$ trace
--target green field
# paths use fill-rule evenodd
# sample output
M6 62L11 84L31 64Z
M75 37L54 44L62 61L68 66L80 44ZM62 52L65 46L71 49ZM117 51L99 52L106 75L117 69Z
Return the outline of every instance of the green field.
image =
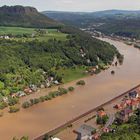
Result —
M86 69L86 67L84 66L78 66L74 68L63 68L58 70L57 73L58 75L63 77L63 82L65 83L78 79L82 78L88 75L88 74L85 73Z
M31 34L35 32L35 29L33 28L29 28L15 27L6 27L0 26L0 35L12 34L15 35L27 34Z
M29 41L36 40L36 39L40 41L48 41L50 39L65 40L66 40L66 36L68 35L60 32L58 32L51 31L46 34L46 35L34 37L35 38L19 38L25 40L25 41ZM18 40L19 40L19 39L18 38Z
M15 27L8 27L0 26L0 35L12 34L15 35L30 34L35 33L35 29L37 28L29 28ZM57 31L57 29L43 29L45 30L49 33L52 33Z
M56 39L61 40L65 40L67 35L67 34L62 33L57 31L57 29L42 29L47 32L45 33L47 34L42 35L38 35L35 37L31 37L31 36L27 38L23 37L17 38L17 37L13 39L16 40L31 41L37 39L41 41L47 41L47 40L55 38ZM10 34L15 35L21 35L26 34L30 35L35 34L37 33L35 28L30 28L14 27L6 27L0 26L0 35L6 35Z

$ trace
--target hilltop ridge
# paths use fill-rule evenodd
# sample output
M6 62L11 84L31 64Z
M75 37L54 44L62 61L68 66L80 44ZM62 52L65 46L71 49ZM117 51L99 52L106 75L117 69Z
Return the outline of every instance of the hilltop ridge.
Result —
M56 21L46 16L45 16L37 11L37 9L33 7L25 7L18 5L16 6L6 6L0 7L0 26L14 26L31 27L39 27L39 28L59 26L61 24Z

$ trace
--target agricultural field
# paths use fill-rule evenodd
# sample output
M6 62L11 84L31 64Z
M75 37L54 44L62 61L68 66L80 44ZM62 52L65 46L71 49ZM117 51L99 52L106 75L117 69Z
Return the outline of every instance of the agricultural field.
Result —
M0 26L0 35L5 35L9 34L18 35L27 34L31 34L35 32L35 29L33 28L29 28L15 27L8 27Z
M68 35L60 32L57 32L53 30L51 30L46 34L41 36L37 36L33 38L32 37L28 38L21 38L27 41L29 41L36 40L36 39L40 41L48 41L49 39L53 39L62 40L60 41L66 40L66 36ZM19 40L19 39L18 38L18 40Z
M30 41L31 41L36 39L40 41L48 41L50 39L54 39L54 38L58 40L65 40L67 35L68 34L65 34L60 32L59 33L57 29L42 29L40 30L44 32L43 33L39 33L38 29L39 30L40 29L34 28L30 28L14 27L8 27L0 26L0 34L1 36L5 35L9 35L16 36L12 39L19 41L17 40ZM34 37L31 36L34 35Z

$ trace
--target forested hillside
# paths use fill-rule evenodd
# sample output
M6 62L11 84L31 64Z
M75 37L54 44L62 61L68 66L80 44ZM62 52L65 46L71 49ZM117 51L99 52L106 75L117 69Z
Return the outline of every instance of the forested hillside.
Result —
M60 40L53 38L45 41L35 40L26 41L20 40L16 41L15 39L10 40L2 39L0 41L0 91L3 96L11 94L23 89L26 86L30 84L34 84L38 86L45 82L48 77L52 76L60 82L63 82L63 78L55 73L63 68L68 69L72 67L79 66L95 66L101 63L106 64L111 63L115 55L119 54L117 50L112 46L107 43L98 40L90 37L87 33L85 35L83 31L81 36L81 31L69 28L70 29L60 29L64 32L68 32L72 31L68 36L67 34L66 40Z
M66 24L71 25L69 24L82 28L90 28L95 29L109 35L113 33L113 34L122 36L131 37L140 38L140 11L132 11L114 10L109 10L105 11L93 12L86 13L76 12L44 12L42 13L54 19L62 22Z

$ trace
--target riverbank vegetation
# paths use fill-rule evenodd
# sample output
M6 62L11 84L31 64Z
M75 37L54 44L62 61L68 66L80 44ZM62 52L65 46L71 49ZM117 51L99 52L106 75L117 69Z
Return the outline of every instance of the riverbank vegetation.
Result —
M81 80L77 82L76 85L85 85L86 84L84 80Z
M72 87L68 87L68 91L72 92L73 90L74 92L74 87L70 86Z
M11 106L10 108L9 106L9 113L15 113L21 110L20 109L20 108L15 106Z
M74 87L68 87L68 89L59 87L57 91L52 91L48 93L50 94L43 96L42 96L38 98L30 99L29 101L25 101L22 105L22 108L27 109L25 108L29 108L29 107L39 103L42 102L49 101L47 100L52 100L52 99L57 97L60 96L67 94L70 92L74 91Z

